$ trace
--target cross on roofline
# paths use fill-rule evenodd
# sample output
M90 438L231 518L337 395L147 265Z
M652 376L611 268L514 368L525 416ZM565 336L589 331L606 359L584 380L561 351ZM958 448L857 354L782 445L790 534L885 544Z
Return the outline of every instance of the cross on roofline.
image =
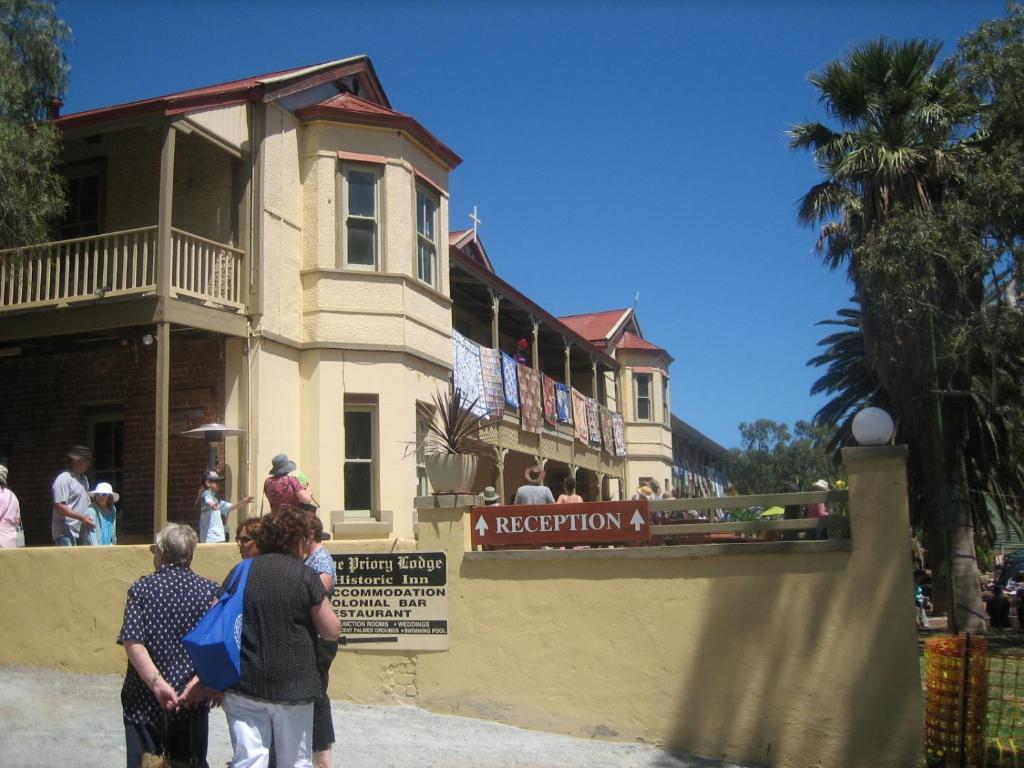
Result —
M473 222L473 229L474 239L476 239L478 231L478 225L482 223L482 220L478 217L477 212L477 206L474 204L472 212L469 217Z

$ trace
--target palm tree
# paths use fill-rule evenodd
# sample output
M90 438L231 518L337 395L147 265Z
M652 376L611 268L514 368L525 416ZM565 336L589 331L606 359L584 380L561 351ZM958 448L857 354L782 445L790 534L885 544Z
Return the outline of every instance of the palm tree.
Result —
M808 361L808 366L825 367L825 373L812 384L811 395L826 393L832 398L818 410L813 420L816 425L835 428L835 432L825 450L832 454L852 440L852 419L863 407L874 406L891 410L888 396L882 388L875 373L867 363L861 329L862 313L859 306L839 309L837 318L819 321L818 326L835 326L841 329L820 340L817 345L825 350Z
M961 87L955 63L936 64L940 43L915 40L897 43L881 39L858 47L810 78L829 117L838 123L837 129L815 122L792 127L790 147L811 151L825 178L801 199L797 216L802 223L820 226L818 253L832 269L845 264L862 308L861 331L865 360L890 398L904 440L914 453L912 464L920 467L924 498L920 500L925 535L939 586L950 579L954 593L951 627L984 632L974 547L974 539L964 440L970 398L940 394L967 391L961 334L983 304L985 271L973 233L945 215L966 175L974 148L968 133L977 105ZM952 572L942 566L952 561Z

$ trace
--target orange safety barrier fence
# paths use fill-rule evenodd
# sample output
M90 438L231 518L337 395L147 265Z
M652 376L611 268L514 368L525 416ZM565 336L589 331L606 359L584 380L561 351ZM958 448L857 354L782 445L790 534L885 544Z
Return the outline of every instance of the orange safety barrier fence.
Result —
M985 636L958 635L929 638L925 644L926 684L925 740L927 761L930 766L984 766L986 758L986 739L988 664L988 645Z

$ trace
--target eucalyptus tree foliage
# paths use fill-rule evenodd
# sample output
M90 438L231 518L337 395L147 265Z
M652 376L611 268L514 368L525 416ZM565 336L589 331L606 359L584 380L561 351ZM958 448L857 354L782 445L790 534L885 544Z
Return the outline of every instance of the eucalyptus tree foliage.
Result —
M805 421L797 421L792 432L786 424L767 419L759 419L753 422L740 424L741 448L732 449L734 460L729 471L739 494L764 494L800 490L811 490L811 483L818 479L825 479L833 486L838 478L839 469L831 460L826 447L831 439L833 431L830 427L817 426Z
M48 239L50 222L63 212L65 206L62 180L55 168L59 158L59 131L47 121L50 102L63 96L67 82L68 66L59 45L70 38L70 30L56 15L53 4L44 0L0 0L0 249L37 243Z

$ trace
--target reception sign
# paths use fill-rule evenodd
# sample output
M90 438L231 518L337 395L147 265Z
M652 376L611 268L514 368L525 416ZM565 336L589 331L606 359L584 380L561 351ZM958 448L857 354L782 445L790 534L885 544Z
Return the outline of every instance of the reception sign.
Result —
M608 543L630 543L645 542L650 539L650 523L647 500L635 501L591 502L572 504L520 505L475 507L471 512L472 541L474 545L556 544L561 545Z

